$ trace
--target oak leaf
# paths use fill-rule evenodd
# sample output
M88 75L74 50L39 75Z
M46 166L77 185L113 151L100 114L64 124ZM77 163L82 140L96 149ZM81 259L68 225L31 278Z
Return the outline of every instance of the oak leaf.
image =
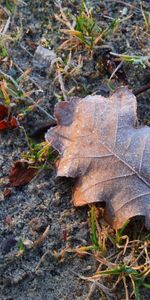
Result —
M64 176L77 178L77 180L73 195L73 201L75 206L80 206L95 202L106 202L104 216L108 223L117 229L121 227L125 221L132 217L141 215L145 217L145 223L146 227L150 227L150 128L146 126L140 128L137 123L137 107L136 98L128 88L122 87L117 90L113 95L107 98L98 95L92 96L88 96L83 99L74 99L69 102L62 102L57 104L55 110L55 115L59 125L47 131L46 138L53 147L58 150L60 154L60 158L57 164L57 176Z

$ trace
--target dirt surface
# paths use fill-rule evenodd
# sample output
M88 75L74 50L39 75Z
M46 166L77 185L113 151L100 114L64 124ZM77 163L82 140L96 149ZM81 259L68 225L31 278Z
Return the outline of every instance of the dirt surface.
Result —
M21 157L22 152L28 151L28 147L23 130L19 128L1 133L0 140L0 181L1 185L0 198L0 300L53 300L57 299L70 300L83 300L87 299L91 283L82 279L78 275L88 276L94 274L99 264L91 253L83 257L72 253L65 253L63 258L62 250L68 247L73 249L78 246L90 245L90 234L88 214L89 208L74 208L71 202L71 192L73 185L73 181L64 178L60 179L55 179L55 171L50 161L46 169L42 170L28 185L12 189L10 197L4 197L4 193L8 179L10 169L14 162ZM53 14L60 14L59 8L56 1L28 1L19 1L15 18L11 17L11 21L8 32L14 32L19 31L19 37L16 42L7 41L8 57L1 59L1 70L16 79L27 69L32 68L28 77L20 84L26 92L32 91L32 96L35 101L40 100L40 106L52 116L55 103L65 98L58 77L58 71L55 66L51 70L50 66L42 67L34 55L38 45L54 50L55 54L66 63L69 53L67 49L59 50L59 46L68 38L59 30L66 27L55 18ZM83 97L89 94L101 94L105 96L112 92L108 80L116 66L110 52L121 53L125 52L131 55L148 55L148 36L145 29L139 1L128 1L124 3L120 1L88 1L93 8L94 16L98 23L106 27L110 19L119 17L124 19L116 33L109 35L104 44L112 48L97 48L91 56L84 47L72 52L71 62L68 72L76 67L80 56L84 59L78 73L67 73L62 75L65 87L66 97L78 96ZM150 81L150 74L148 66L135 65L127 63L123 63L122 67L112 81L112 86L127 85L132 89L136 90ZM20 122L28 135L32 134L37 128L49 121L49 117L38 108L27 112L25 116ZM138 104L138 115L141 123L150 125L150 93L147 91L137 96ZM79 13L80 1L63 1L62 6L70 20ZM19 241L25 240L29 243L37 241L46 229L50 228L47 236L43 242L31 249L27 244L26 250L20 253ZM15 114L27 108L28 104L25 100L17 103L13 108ZM96 288L90 299L96 300L107 298ZM123 286L115 295L115 299L125 299ZM149 291L143 291L141 299L146 300L150 299ZM148 11L149 1L142 1L144 9ZM5 8L5 0L1 5ZM4 15L6 21L8 16Z

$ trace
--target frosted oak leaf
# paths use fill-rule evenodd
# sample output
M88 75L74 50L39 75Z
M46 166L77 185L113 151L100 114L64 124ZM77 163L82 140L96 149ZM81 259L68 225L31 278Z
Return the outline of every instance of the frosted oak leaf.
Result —
M92 96L88 96L82 99L78 98L73 99L69 102L62 102L57 104L55 108L55 114L58 124L56 127L52 128L47 132L46 137L47 141L60 153L60 157L57 163L57 176L73 177L77 179L73 194L73 202L75 206L80 206L91 203L98 202L105 202L106 204L104 216L108 223L115 228L120 228L125 221L132 217L140 215L145 216L145 223L146 227L150 227L150 128L146 126L142 127L138 127L137 122L137 105L135 96L125 87L121 87L111 96L108 99L98 95Z

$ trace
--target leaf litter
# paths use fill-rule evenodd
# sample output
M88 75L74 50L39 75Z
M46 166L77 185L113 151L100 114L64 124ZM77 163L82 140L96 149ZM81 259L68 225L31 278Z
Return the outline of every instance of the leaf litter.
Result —
M12 187L19 187L24 185L30 182L36 175L38 171L38 169L34 167L26 160L24 160L23 159L15 162L13 167L12 168L10 172L9 179L9 186Z

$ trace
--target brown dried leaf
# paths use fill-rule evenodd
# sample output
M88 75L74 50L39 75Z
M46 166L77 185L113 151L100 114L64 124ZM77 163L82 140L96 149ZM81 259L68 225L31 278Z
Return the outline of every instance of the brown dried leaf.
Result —
M106 203L106 206L104 215L106 220L115 228L120 228L125 221L132 217L140 215L145 216L146 227L150 227L150 127L137 127L137 117L136 113L137 105L135 96L124 86L115 92L111 97L107 98L100 96L88 96L83 99L75 99L70 102L63 102L56 105L55 111L55 115L58 121L57 127L50 129L47 134L46 138L52 146L60 152L61 156L57 166L57 176L78 177L73 196L73 201L75 206L80 206L85 204L102 201Z
M13 187L17 187L25 185L31 181L33 177L35 177L38 171L39 170L33 167L33 166L28 163L28 161L21 159L23 160L16 161L14 165L11 170L9 178L10 183L9 186Z

